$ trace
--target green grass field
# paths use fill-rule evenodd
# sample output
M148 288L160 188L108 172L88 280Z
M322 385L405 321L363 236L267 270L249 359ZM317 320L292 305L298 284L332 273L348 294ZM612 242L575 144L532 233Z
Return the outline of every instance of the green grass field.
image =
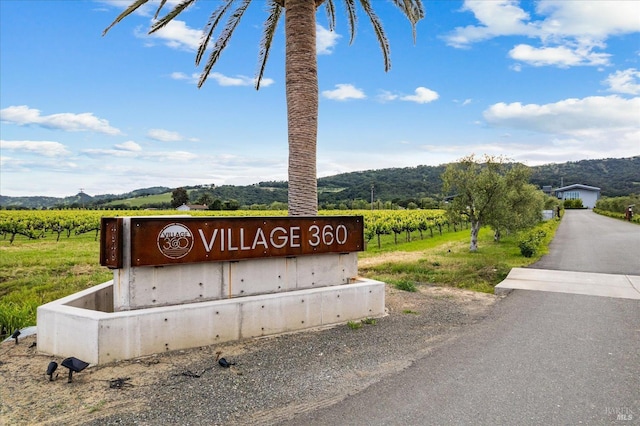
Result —
M423 240L417 240L394 247L387 247L382 250L363 253L362 262L365 266L359 268L360 273L364 276L400 286L409 281L417 286L422 285L450 286L482 292L493 293L494 286L503 280L512 268L526 266L538 260L547 250L542 250L534 257L526 258L520 253L515 236L503 237L499 243L493 242L493 232L485 227L479 233L479 251L469 252L469 230L464 230L453 233L448 233ZM369 267L364 259L378 256L381 260L374 263ZM385 257L380 254L384 253L391 254ZM548 240L543 246L548 247Z
M425 232L422 239L417 231L412 233L410 242L405 242L404 236L395 244L393 235L382 235L380 249L376 239L370 241L365 252L359 254L360 262L359 271L361 275L394 284L408 283L414 286L427 285L451 286L485 292L493 292L493 287L504 278L512 267L524 266L533 263L545 253L544 249L532 258L525 258L520 254L515 236L505 236L500 243L494 243L491 229L481 229L479 240L479 250L473 254L468 251L470 234L469 229L462 229L455 232L433 233ZM55 241L55 237L33 240L18 236L11 245L7 239L0 240L0 335L10 333L15 329L35 324L37 306L112 279L112 272L99 264L99 243L94 232ZM544 243L545 249L553 235L548 235Z
M107 203L106 206L113 205L125 204L135 208L145 205L150 204L171 203L172 199L172 195L170 191L166 193L150 195L142 197L137 197L120 200L117 200Z

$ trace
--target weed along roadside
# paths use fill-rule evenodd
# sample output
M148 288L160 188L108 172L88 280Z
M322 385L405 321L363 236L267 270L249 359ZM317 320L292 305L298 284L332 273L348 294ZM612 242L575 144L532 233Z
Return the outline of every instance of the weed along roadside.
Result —
M494 242L492 231L487 228L481 229L479 236L479 251L470 253L468 246L469 232L465 231L449 234L434 246L432 241L408 243L397 249L381 252L374 256L364 255L359 261L359 270L362 275L385 282L399 289L412 292L423 286L440 286L460 288L487 293L493 293L494 287L506 277L512 268L527 266L535 262L548 252L548 246L555 234L559 221L551 220L540 224L535 228L518 235L508 235L503 237L500 242ZM536 240L535 252L528 257L524 257L520 244L522 236L531 233L541 236Z

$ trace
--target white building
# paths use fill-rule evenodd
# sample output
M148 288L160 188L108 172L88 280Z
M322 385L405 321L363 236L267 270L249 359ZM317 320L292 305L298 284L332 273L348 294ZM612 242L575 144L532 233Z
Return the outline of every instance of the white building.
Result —
M555 193L558 199L564 200L581 199L584 207L590 208L594 208L597 200L600 198L600 188L579 184L574 184L555 189Z
M182 205L176 208L176 210L182 211L199 210L206 210L208 209L207 205L192 205L182 204Z

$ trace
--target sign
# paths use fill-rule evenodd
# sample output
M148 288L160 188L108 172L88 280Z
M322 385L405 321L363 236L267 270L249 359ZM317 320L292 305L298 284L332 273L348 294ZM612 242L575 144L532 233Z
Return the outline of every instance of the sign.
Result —
M134 217L130 219L131 266L149 266L214 261L228 261L266 257L284 257L324 253L344 253L364 250L364 229L362 216L275 217ZM101 265L113 268L122 268L121 246L112 242L126 239L113 234L118 226L122 234L122 222L114 218L103 218L102 229L107 231L101 239Z
M122 228L123 218L102 218L101 222L100 249L100 264L114 269L122 268Z

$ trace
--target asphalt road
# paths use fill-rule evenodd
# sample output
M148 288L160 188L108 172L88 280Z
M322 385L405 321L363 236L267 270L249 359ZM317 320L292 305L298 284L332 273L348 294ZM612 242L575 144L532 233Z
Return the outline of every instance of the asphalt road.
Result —
M327 408L300 415L287 424L307 425L565 425L640 424L640 302L636 300L523 290L516 290L499 302L489 317L466 330L457 338L416 362L405 370ZM568 211L563 219L548 255L533 267L575 271L638 274L640 227L596 215L589 211Z

